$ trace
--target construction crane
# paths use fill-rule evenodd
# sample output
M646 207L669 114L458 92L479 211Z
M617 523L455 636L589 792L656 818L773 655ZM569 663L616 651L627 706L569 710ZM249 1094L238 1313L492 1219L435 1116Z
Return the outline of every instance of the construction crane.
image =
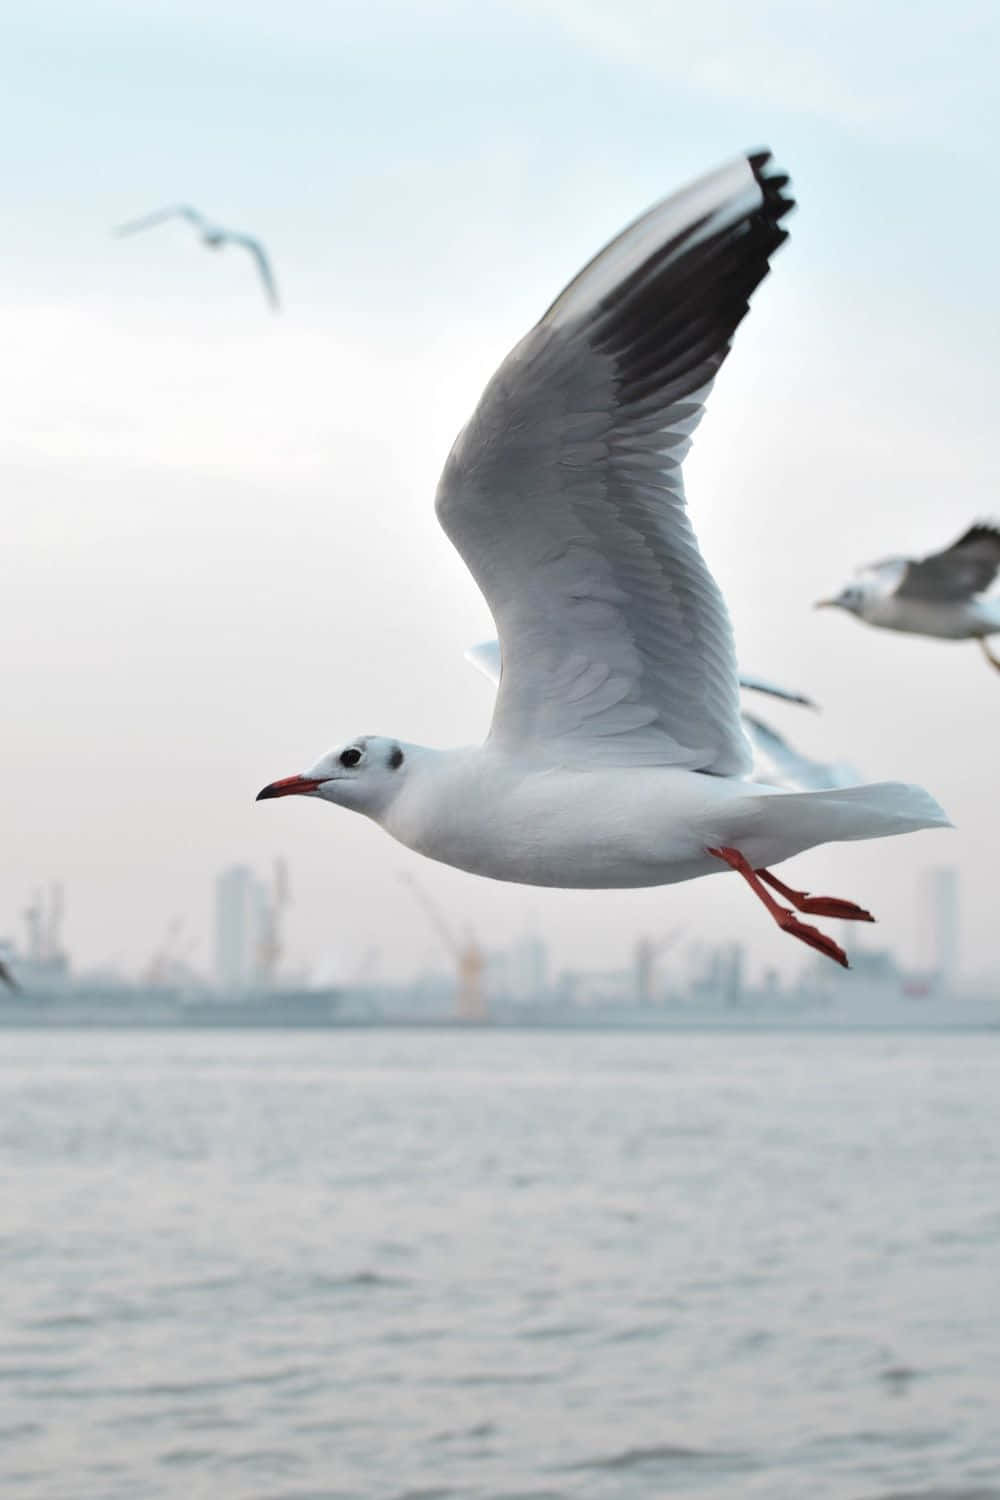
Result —
M193 951L197 945L197 938L185 932L183 919L175 916L168 924L161 944L154 952L142 977L145 983L154 988L172 988L189 973L188 962Z
M635 947L634 961L635 1003L641 1007L647 1007L653 1004L653 992L656 961L661 954L673 947L681 935L683 929L678 926L657 941L644 936L639 938Z
M489 1017L483 981L486 964L486 955L470 931L463 942L457 941L440 911L420 884L411 875L403 874L399 878L411 889L440 939L451 955L456 965L456 1009L458 1018L464 1022L483 1022Z

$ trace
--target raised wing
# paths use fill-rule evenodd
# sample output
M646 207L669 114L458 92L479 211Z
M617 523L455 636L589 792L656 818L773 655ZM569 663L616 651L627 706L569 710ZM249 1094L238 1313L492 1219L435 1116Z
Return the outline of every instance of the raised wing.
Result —
M896 592L897 597L954 604L983 592L992 584L1000 567L1000 529L992 525L976 523L948 549L919 560L909 561Z
M274 275L267 255L259 241L247 235L229 233L226 237L234 243L242 246L250 252L254 259L269 303L273 310L278 311L280 306Z
M148 229L173 218L180 217L200 228L205 228L206 222L202 215L188 205L174 205L120 226L114 231L116 235L123 236Z
M767 152L734 161L649 210L584 269L501 366L449 456L438 491L438 517L485 595L501 637L503 669L490 740L562 763L667 764L731 775L745 771L751 756L740 726L734 647L725 603L701 556L685 510L681 465L710 386L773 254L786 236L780 224L792 205Z
M495 685L499 685L501 676L501 654L499 641L493 640L475 644L465 651L465 658L474 665ZM738 679L739 688L772 696L781 700L815 708L815 702L804 695L782 687L762 678L740 671Z

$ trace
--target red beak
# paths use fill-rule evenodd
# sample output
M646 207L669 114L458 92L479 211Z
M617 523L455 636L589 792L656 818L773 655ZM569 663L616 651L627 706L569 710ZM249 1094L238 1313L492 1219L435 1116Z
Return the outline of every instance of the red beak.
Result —
M316 790L322 782L298 775L294 775L276 781L264 787L257 795L255 800L260 801L295 794L308 794Z

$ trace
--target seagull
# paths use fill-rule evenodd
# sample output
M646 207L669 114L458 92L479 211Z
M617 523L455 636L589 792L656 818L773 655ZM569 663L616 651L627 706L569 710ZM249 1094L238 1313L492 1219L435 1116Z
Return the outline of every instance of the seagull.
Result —
M985 638L1000 631L1000 598L984 599L978 597L993 584L1000 566L1000 526L988 523L975 523L948 548L920 559L893 557L858 570L856 581L847 585L837 596L818 601L815 608L831 607L843 609L873 626L906 633L955 640L976 639L989 663L1000 671L1000 659L992 654Z
M127 236L153 227L173 218L183 218L199 230L202 243L209 248L216 250L229 243L244 247L253 256L268 302L274 311L279 311L279 300L275 281L269 260L260 242L251 236L227 230L206 220L204 216L188 205L175 205L120 226L114 232L119 236Z
M769 151L738 157L649 209L582 269L500 366L446 461L436 497L437 517L485 595L501 640L502 670L490 731L483 745L439 750L380 735L361 734L324 753L311 768L264 786L257 800L302 794L365 814L402 844L435 860L484 877L542 887L609 889L652 887L737 870L781 929L847 967L844 949L798 914L871 921L871 914L851 901L812 895L786 885L768 868L823 842L872 838L949 824L938 804L921 788L894 782L799 793L744 780L752 755L741 726L735 653L726 604L699 551L685 506L681 465L713 380L786 232L781 225L793 204Z

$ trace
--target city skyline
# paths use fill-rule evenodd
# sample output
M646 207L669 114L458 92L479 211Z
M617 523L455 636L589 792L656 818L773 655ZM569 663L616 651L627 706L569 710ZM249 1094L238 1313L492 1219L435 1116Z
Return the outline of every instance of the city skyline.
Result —
M20 958L73 981L103 976L116 982L195 991L209 988L233 996L282 987L345 990L444 983L454 989L454 1009L461 1020L485 1019L491 999L529 1007L552 994L605 997L641 1008L661 1003L664 988L697 984L699 975L717 973L721 987L768 986L783 972L736 940L706 941L700 931L678 927L633 932L602 968L582 963L580 948L553 945L550 935L528 920L520 931L492 939L484 927L451 928L448 918L414 881L413 893L425 913L426 946L415 957L394 950L391 932L363 948L344 935L313 964L287 944L287 923L295 905L287 864L279 858L267 876L242 863L220 869L207 892L204 915L174 914L157 943L136 967L112 961L81 966L63 939L63 920L73 901L58 881L28 897L17 922L0 923L0 956L17 968ZM955 866L920 866L914 877L914 919L922 936L917 955L909 956L877 929L855 944L855 963L865 973L873 960L887 961L900 979L939 993L995 987L1000 980L1000 966L980 972L962 964L962 882ZM800 984L816 966L807 956L787 981Z

